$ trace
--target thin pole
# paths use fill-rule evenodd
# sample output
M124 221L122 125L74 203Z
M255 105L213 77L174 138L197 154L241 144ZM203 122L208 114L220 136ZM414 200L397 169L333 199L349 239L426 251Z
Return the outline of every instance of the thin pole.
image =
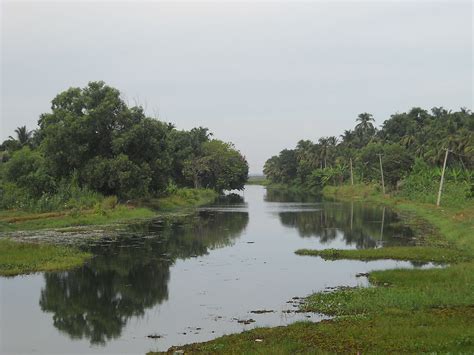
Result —
M381 178L383 193L385 196L385 189L384 178L382 162L382 157L381 159L382 154L378 154L379 158L380 166Z
M351 181L351 185L354 185L353 174L352 158L350 158L350 165Z
M380 241L382 245L383 237L384 227L385 211L385 207L386 209L385 205L383 208L382 215L381 229L380 236Z
M449 150L447 149L445 149L446 151L444 160L442 173L440 183L438 195L437 200L437 204L435 204L439 207L440 205L441 195L443 187L445 171L446 167Z

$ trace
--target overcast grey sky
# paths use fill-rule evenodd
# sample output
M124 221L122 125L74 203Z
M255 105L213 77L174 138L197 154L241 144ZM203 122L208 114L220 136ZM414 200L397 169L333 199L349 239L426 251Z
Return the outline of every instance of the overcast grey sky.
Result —
M396 111L405 111L416 105L425 108L441 106L451 109L472 108L473 79L472 44L472 2L391 1L235 2L115 2L71 1L53 2L25 1L2 1L1 90L1 140L5 139L17 126L25 125L34 130L40 113L49 111L51 98L71 86L85 86L90 80L101 80L121 90L128 102L143 104L151 116L158 113L161 119L175 123L178 128L207 127L220 139L234 142L248 159L251 173L260 173L266 159L284 148L293 147L299 139L316 139L326 135L338 135L354 125L355 118L361 112L373 113L379 125Z

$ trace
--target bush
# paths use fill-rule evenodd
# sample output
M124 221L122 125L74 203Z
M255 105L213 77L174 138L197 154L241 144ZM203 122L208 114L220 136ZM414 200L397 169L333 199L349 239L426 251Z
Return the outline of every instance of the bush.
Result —
M21 209L24 201L28 199L28 194L25 190L20 188L12 183L5 182L0 185L0 209Z
M151 180L151 172L149 168L146 164L139 166L131 161L126 155L122 154L113 159L106 159L99 157L92 158L82 172L81 179L86 186L90 186L93 190L98 191L106 195L116 195L123 199L128 199L147 196L149 192L149 187Z
M101 204L102 209L107 210L115 209L115 208L118 204L118 198L115 196L109 196L105 198L104 198Z
M2 173L4 180L14 184L23 189L32 196L38 197L46 193L50 193L54 191L55 185L54 179L48 174L45 165L44 158L41 153L37 151L32 151L29 147L25 147L14 153L11 159L2 166Z
M439 168L432 168L420 159L416 159L412 173L403 180L400 193L403 197L425 203L429 203L436 204L442 170ZM473 185L472 172L458 168L446 169L442 197L442 204L445 206L456 207L462 205L462 203L473 197Z

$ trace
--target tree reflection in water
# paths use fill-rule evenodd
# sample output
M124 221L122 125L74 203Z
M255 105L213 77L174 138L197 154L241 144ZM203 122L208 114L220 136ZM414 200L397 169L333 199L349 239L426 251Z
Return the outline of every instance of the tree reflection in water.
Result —
M249 218L247 212L236 212L228 213L220 211L213 212L201 211L194 215L168 221L155 221L151 223L130 226L128 231L122 235L102 239L87 247L95 256L87 265L75 270L45 274L45 285L41 292L39 304L42 310L53 313L54 326L74 339L86 338L93 344L104 344L109 340L120 336L123 328L131 317L144 315L145 310L163 302L168 298L168 285L170 269L176 259L204 255L211 249L231 245L247 226Z
M384 207L354 202L337 202L323 199L319 196L274 190L269 189L265 198L266 202L302 202L307 203L318 201L317 210L313 209L307 210L303 208L299 210L284 211L279 213L280 222L286 226L296 228L301 237L318 237L321 242L326 244L340 238L347 244L359 248L371 248L384 245L408 245L413 243L413 233L411 229L402 223L397 214L393 211Z

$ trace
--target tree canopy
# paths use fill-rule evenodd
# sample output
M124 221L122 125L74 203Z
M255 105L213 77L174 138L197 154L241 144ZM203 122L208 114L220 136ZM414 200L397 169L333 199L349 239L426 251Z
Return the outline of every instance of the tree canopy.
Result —
M172 124L147 117L142 107L137 106L129 107L123 100L119 91L99 81L90 83L84 88L71 88L57 95L52 101L51 112L42 114L38 122L39 129L30 132L24 126L16 130L17 138L11 137L0 146L2 153L1 183L15 184L33 195L54 193L61 181L75 180L81 186L106 195L114 195L126 199L160 194L170 185L204 187L220 191L226 189L242 189L248 175L248 165L244 156L231 144L212 139L208 129L200 127L188 131L176 129Z
M316 144L308 140L300 140L294 150L284 149L279 154L268 159L264 167L264 173L272 182L283 183L307 184L312 187L329 182L343 181L350 176L349 164L351 160L358 178L364 181L380 180L379 161L379 154L381 154L386 182L393 187L411 171L416 159L424 160L431 167L441 166L444 158L444 147L451 151L448 162L448 167L459 167L471 171L474 167L474 114L465 108L455 112L448 111L441 107L434 107L430 112L416 107L407 112L394 114L382 124L380 129L375 128L373 115L363 112L356 118L356 126L351 130L345 130L338 140L336 137L321 137Z

